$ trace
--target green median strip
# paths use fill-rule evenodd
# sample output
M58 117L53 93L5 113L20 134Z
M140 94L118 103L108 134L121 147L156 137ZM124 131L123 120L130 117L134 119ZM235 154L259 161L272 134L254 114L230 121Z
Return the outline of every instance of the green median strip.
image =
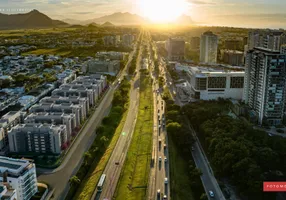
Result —
M119 90L115 91L112 103L112 107L109 115L102 120L102 125L96 128L97 135L92 145L87 152L83 155L84 159L83 162L75 176L71 177L70 182L70 188L68 193L65 199L68 200L74 199L75 200L90 200L95 189L98 181L109 159L119 137L121 133L126 119L129 96L127 95L123 96L122 94L128 94L130 88L130 84L125 78L121 84Z
M127 155L114 196L116 200L137 200L146 199L146 195L149 176L150 169L150 165L152 154L152 145L153 123L153 96L151 78L145 75L141 75L140 80L140 99L139 108L136 125L129 149Z

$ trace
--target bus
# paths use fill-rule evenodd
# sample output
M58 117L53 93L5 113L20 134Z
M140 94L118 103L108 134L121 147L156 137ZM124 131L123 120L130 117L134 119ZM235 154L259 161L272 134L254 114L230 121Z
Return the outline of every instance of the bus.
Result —
M101 192L105 181L106 175L107 174L102 174L98 183L97 188L98 192Z

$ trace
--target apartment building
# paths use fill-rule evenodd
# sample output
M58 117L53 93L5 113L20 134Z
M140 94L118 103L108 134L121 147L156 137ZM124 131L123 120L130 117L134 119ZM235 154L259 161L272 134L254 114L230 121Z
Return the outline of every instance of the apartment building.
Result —
M44 124L49 123L47 124L61 125L65 125L66 127L67 136L67 140L70 141L72 136L72 131L80 124L76 124L76 121L75 114L56 113L49 113L43 112L45 113L33 113L29 115L24 119L24 123L27 124L41 123Z
M14 200L12 197L15 196L14 192L16 192L16 194L17 200L29 200L33 195L37 193L38 190L37 185L36 169L35 164L34 164L27 160L21 159L16 159L5 157L0 156L0 181L4 183L5 184L9 184L14 190L10 191L13 193L6 193L10 198ZM3 186L3 183L0 187L3 189L1 192L3 199L6 199L4 194L8 188Z
M267 124L274 125L281 124L282 122L285 105L285 101L286 61L286 55L282 54L278 51L268 49L264 48L255 48L248 51L246 58L246 65L245 88L244 97L245 103L258 115L258 124Z
M211 31L207 31L201 35L200 48L200 62L205 63L213 64L217 62L217 57L218 43L218 39L217 35L213 34Z
M177 61L184 60L185 54L185 41L183 39L175 38L169 38L166 43L166 49L168 53L168 59L171 61Z
M60 154L62 146L68 142L66 127L65 125L42 124L38 124L20 124L14 127L10 130L8 134L9 142L9 146L10 152L17 153L25 153L32 152L44 154Z

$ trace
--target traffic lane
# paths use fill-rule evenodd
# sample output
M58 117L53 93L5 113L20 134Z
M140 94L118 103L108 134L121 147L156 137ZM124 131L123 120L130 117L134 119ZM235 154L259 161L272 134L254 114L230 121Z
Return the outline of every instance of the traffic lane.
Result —
M215 199L220 200L220 197L219 199L218 195L219 194L212 180L212 174L210 173L204 158L197 143L197 141L194 145L194 150L192 153L193 157L195 161L196 166L201 170L203 174L202 173L201 180L202 180L205 191L208 197L208 199ZM215 196L216 197L210 198L209 193L209 192L209 191L213 191Z
M117 184L116 184L120 175L120 172L122 168L125 156L126 156L128 145L129 136L132 134L132 126L134 122L136 119L136 109L137 103L136 105L137 92L135 88L132 88L132 90L130 94L130 97L131 101L127 116L126 121L122 130L122 132L126 132L126 135L120 135L120 136L116 145L109 160L106 168L103 172L107 175L106 178L106 183L109 183L109 187L104 187L104 188L100 196L100 199L105 198L112 198L115 188ZM120 161L120 165L115 165L115 161L116 162ZM94 195L95 197L95 192Z

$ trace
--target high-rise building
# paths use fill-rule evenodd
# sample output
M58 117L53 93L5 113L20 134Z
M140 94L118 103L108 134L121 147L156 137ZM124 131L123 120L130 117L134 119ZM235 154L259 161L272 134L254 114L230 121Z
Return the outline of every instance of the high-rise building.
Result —
M273 50L279 51L281 46L283 42L282 43L281 37L283 36L283 32L282 31L264 30L254 30L256 31L251 31L249 32L248 41L248 49L250 50L256 47L261 47Z
M190 43L190 48L193 50L199 50L200 48L200 37L192 37Z
M285 97L286 63L286 55L281 54L279 51L275 51L263 48L254 48L253 50L249 50L246 57L246 71L245 82L244 99L246 104L257 114L258 118L258 124L263 124L264 123L274 125L281 124L283 116L284 108Z
M221 50L221 54L223 62L230 65L237 66L242 66L243 64L244 52L233 50Z
M211 31L207 31L201 35L200 48L200 62L207 63L216 63L217 61L217 55L218 43L218 39L217 35L213 34Z
M231 40L226 40L225 43L225 49L234 50L239 50L240 45L241 41L240 40L236 40L235 39Z
M181 39L175 39L169 38L166 43L166 47L168 54L168 59L172 61L177 61L184 60L185 54L185 41Z
M37 193L38 190L37 185L37 181L35 164L30 162L30 161L22 159L16 159L0 156L0 171L1 175L0 178L0 182L7 183L16 191L17 200L27 200L31 199L32 196ZM1 184L1 189L5 189ZM0 198L3 199L9 199L7 198ZM11 198L11 200L15 199ZM14 195L11 196L13 197Z

